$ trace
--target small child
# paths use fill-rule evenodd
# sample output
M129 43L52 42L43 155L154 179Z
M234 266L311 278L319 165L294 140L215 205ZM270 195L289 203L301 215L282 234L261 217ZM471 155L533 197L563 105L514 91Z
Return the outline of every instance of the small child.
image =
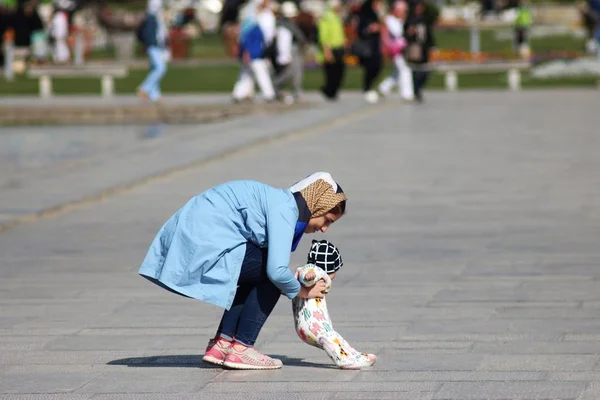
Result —
M350 346L339 333L334 330L327 308L325 299L304 299L296 297L293 301L293 312L296 331L299 336L305 343L324 350L337 366L343 369L357 369L373 365L377 358L372 354L361 353ZM325 281L328 291L331 285L331 280L335 277L336 273L343 265L338 249L331 243L326 240L317 241L313 240L306 265L297 269L296 274L302 285L310 287L316 284L321 278Z

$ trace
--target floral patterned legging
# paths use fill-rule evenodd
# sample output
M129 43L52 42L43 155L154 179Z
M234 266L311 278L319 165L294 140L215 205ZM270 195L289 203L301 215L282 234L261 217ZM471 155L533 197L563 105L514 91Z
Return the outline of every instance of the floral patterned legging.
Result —
M334 330L331 320L329 316L325 299L304 299L296 297L293 301L293 312L296 331L300 338L306 343L310 345L324 350L337 366L342 367L359 367L373 364L368 354L362 353L354 349L339 333ZM319 279L324 279L329 288L331 281L326 273L321 269L310 264L298 269L298 278L303 285L308 286L313 286ZM304 278L310 271L316 274L315 279L308 281Z

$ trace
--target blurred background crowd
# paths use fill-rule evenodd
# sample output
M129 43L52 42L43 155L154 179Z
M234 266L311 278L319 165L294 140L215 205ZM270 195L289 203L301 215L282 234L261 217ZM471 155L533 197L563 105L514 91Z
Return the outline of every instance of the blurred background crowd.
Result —
M160 97L159 83L171 67L204 68L204 73L196 72L197 80L205 79L204 88L230 89L235 102L253 98L255 85L266 100L291 102L300 98L303 88L319 89L328 100L336 100L340 86L363 90L367 102L375 102L397 87L405 100L421 99L421 88L429 78L429 64L443 62L478 62L526 60L534 64L544 61L589 59L598 56L600 45L600 0L569 1L505 0L466 1L462 0L293 0L289 1L267 0L130 0L1 0L0 5L0 34L3 40L2 65L22 74L31 66L51 64L67 66L77 62L115 62L144 70L148 62L155 77L142 79L148 71L135 74L135 88L141 97L152 100ZM262 49L253 51L251 42L257 33L261 35ZM154 26L145 23L151 15L157 16ZM151 47L162 48L161 52L150 52ZM4 58L10 48L10 61ZM228 66L217 72L219 64ZM171 78L169 86L178 86Z

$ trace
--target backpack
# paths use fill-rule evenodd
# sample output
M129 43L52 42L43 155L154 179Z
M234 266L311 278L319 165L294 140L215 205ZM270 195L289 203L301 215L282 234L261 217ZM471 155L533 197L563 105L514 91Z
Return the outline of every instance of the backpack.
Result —
M147 17L144 17L142 21L139 24L135 31L135 34L138 41L142 43L145 43L144 31L146 26L147 21Z

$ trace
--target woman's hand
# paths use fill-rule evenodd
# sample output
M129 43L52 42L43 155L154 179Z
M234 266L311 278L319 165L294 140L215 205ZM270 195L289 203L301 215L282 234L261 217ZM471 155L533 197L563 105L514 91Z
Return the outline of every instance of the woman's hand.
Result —
M323 51L325 60L328 63L333 63L335 60L333 54L329 48L328 47L324 47Z
M298 297L306 299L317 298L321 298L325 297L326 285L323 280L319 280L314 286L310 287L306 287L302 286L300 291Z

